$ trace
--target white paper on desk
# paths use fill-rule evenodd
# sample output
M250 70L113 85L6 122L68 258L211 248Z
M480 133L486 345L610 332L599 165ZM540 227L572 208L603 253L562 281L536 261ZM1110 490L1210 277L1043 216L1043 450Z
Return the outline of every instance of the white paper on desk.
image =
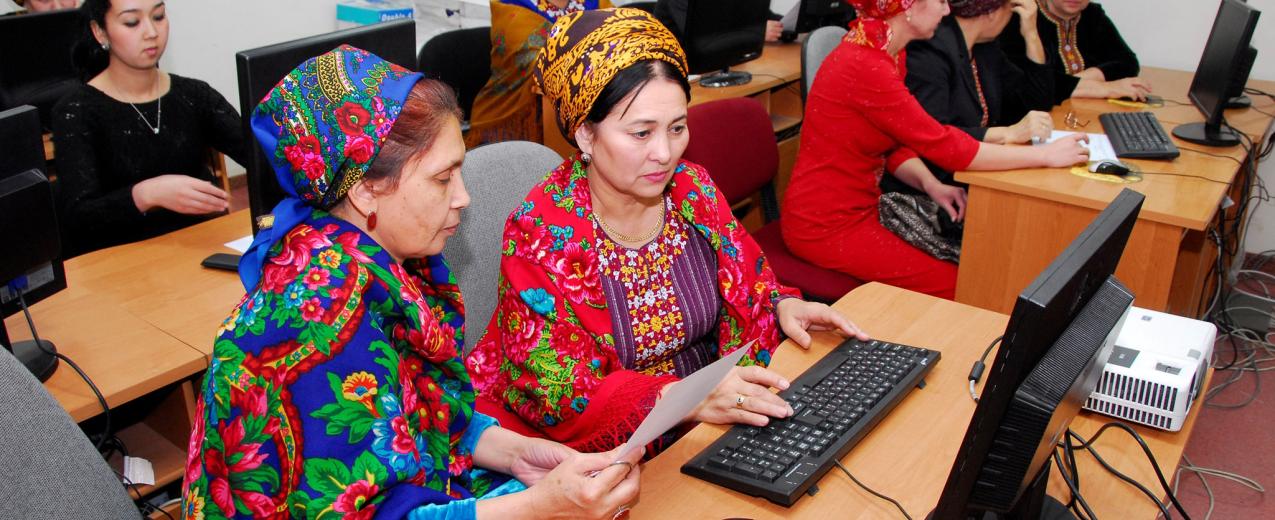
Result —
M247 236L243 237L224 244L225 246L238 252L241 254L245 253L251 244L254 238L251 234Z
M1107 160L1112 161L1118 161L1113 147L1107 135L1103 134L1088 133L1088 144L1082 143L1089 151L1089 162L1094 162ZM1051 143L1060 138L1075 134L1076 132L1063 131L1053 130L1046 144Z
M646 445L682 421L686 415L704 400L717 385L752 347L756 340L753 340L716 361L698 370L670 387L623 447L619 454L621 458L633 449Z

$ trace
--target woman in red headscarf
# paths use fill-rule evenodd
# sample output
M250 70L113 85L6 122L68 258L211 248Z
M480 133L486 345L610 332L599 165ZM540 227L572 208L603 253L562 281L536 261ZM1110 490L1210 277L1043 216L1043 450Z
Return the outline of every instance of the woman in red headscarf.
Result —
M1062 167L1087 160L1087 154L1078 135L1035 148L981 143L957 128L937 123L905 87L905 46L913 40L930 38L949 9L946 0L850 0L858 14L842 43L825 59L808 95L799 154L783 207L782 228L786 245L797 255L817 265L844 272L863 280L881 282L950 299L954 297L957 265L931 256L882 227L878 214L879 180L887 172L931 197L957 222L963 219L966 201L964 190L939 182L921 160L922 156L945 170L996 170L1033 167Z

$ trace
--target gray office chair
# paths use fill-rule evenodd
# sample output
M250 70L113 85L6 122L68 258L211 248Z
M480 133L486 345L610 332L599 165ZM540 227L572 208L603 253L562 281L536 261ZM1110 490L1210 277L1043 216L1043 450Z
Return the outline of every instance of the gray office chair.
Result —
M801 93L803 101L806 99L817 72L824 59L838 46L847 32L845 28L834 26L821 27L810 33L802 44L801 61L802 88Z
M444 253L457 278L466 307L465 344L467 352L472 349L485 330L497 304L497 286L504 224L508 216L521 202L536 183L562 162L562 157L552 150L540 144L522 141L506 141L478 147L467 152L462 172L472 203L464 212L457 235L447 242Z
M0 349L0 471L4 476L4 483L0 487L0 518L111 519L140 518L140 514L118 478L77 425L37 379L5 349ZM72 370L64 364L59 370Z

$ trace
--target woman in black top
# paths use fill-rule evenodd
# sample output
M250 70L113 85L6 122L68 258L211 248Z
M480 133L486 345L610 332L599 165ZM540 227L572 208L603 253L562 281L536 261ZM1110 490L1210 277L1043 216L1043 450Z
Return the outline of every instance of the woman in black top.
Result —
M1038 0L1041 12L1036 21L1039 36L1055 72L1055 102L1060 103L1069 97L1084 98L1113 98L1126 97L1142 101L1151 91L1151 84L1138 76L1140 69L1136 55L1127 45L1100 5L1089 0ZM1021 63L1025 55L1024 42L1017 30L1017 20L1001 35L1001 41L1007 54Z
M1028 47L1029 60L1022 69L1006 57L995 40L1015 14L1030 21L1037 15L1034 0L953 0L951 4L951 14L943 19L930 40L914 40L907 47L906 85L928 113L941 123L957 127L981 141L999 144L1020 144L1030 142L1033 137L1048 139L1053 123L1048 113L1053 104L1053 78L1033 23L1023 24L1029 31L1024 37L1035 44ZM884 192L920 193L890 176L883 176L881 186ZM938 180L947 184L962 185L953 180L953 174L926 162Z
M163 0L87 0L83 6L93 39L77 51L77 60L89 81L64 97L54 109L53 131L57 157L60 219L63 228L65 257L111 246L157 236L223 213L228 207L228 194L213 184L214 178L207 161L210 146L243 163L246 149L237 113L224 98L204 82L165 73L156 67L167 43L168 25Z

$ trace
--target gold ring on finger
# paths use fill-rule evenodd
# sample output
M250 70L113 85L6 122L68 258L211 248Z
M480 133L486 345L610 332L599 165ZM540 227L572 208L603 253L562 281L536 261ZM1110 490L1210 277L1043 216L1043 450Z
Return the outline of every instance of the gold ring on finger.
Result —
M743 409L745 401L746 401L747 397L742 394L738 394L735 403L735 408Z

